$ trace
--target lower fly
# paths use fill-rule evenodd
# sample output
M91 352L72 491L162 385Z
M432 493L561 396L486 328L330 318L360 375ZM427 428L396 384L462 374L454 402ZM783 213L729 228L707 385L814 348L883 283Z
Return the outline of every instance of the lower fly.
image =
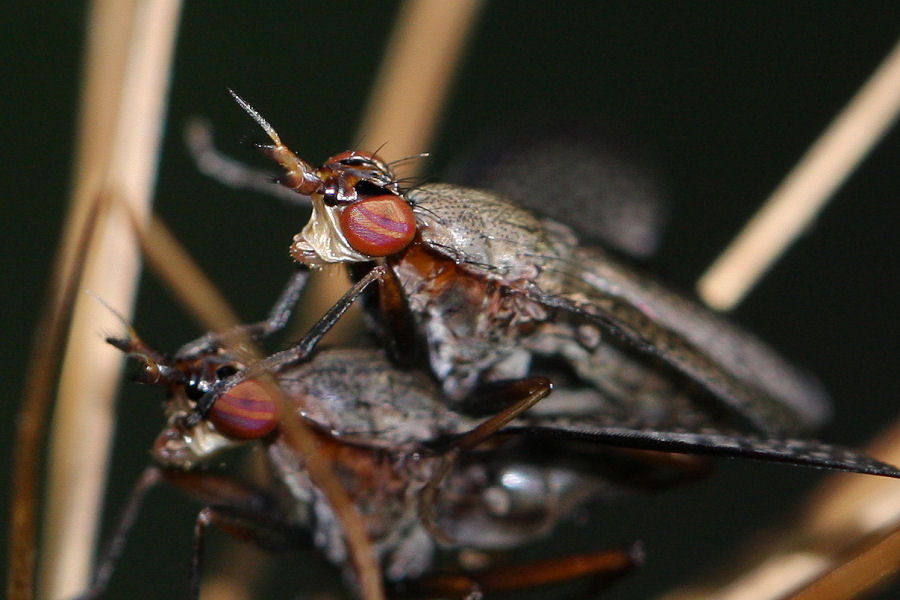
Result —
M349 585L355 588L358 578L349 560L343 524L304 467L305 463L285 432L278 405L312 425L320 453L329 457L356 510L363 518L366 534L389 585L413 594L454 593L464 588L463 596L523 586L503 568L438 574L431 573L437 547L493 550L516 547L547 533L575 507L592 498L624 492L633 487L627 480L613 481L562 442L555 460L534 459L555 444L524 434L497 434L551 391L548 380L532 377L485 400L507 407L483 418L467 417L448 409L430 378L419 372L398 370L377 350L335 350L319 353L308 361L276 373L277 388L261 378L252 377L221 395L204 417L194 420L197 399L218 382L248 368L223 343L229 336L206 335L182 347L171 359L155 351L133 334L125 338L109 338L110 343L140 361L138 381L163 386L168 392L165 407L167 422L153 446L154 465L140 479L86 598L101 594L123 547L128 528L147 490L162 479L211 504L198 513L192 573L193 594L198 595L205 532L211 524L272 550L316 549L342 570ZM564 569L558 561L539 561L528 566L546 583L587 575L608 579L625 571L641 559L638 547L588 552ZM209 469L206 465L221 453L245 444L260 445L266 456L273 483L261 487ZM297 296L288 293L282 299L267 322L240 328L239 334L255 338L268 335ZM626 451L620 460L633 461Z
M316 549L340 569L352 589L358 580L349 559L343 524L305 468L304 461L285 433L284 410L312 426L321 455L328 456L364 527L382 574L391 587L408 593L469 595L517 589L528 581L546 583L590 575L607 581L640 562L640 546L592 551L574 561L550 559L526 566L529 578L511 577L509 567L498 566L438 575L433 569L437 548L488 551L518 547L545 535L587 502L613 500L695 479L707 472L705 455L741 457L897 477L899 470L853 451L813 441L752 437L734 429L716 413L685 405L685 411L648 411L624 415L596 388L559 378L552 396L550 382L540 376L480 389L478 396L460 404L471 410L455 410L429 376L417 370L399 370L380 349L342 349L323 351L273 371L264 360L248 363L235 357L224 342L232 337L209 334L183 346L171 359L149 347L135 335L108 341L137 359L142 367L137 380L167 388L167 422L153 446L154 466L142 477L87 596L98 595L107 583L133 516L147 488L162 479L211 504L198 513L192 575L193 594L198 594L205 533L211 524L273 550ZM203 467L222 452L248 443L263 448L272 477L269 485L250 484ZM237 333L256 339L270 335L283 325L305 280L301 272L264 323L241 327ZM240 373L245 377L216 396L216 402L200 411L199 400Z

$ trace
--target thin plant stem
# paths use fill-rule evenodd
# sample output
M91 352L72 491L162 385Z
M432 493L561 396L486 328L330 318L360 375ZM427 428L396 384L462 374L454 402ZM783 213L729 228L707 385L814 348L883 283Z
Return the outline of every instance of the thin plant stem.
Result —
M381 147L380 154L389 161L419 154L427 151L439 121L440 113L459 63L468 37L476 20L481 4L478 0L463 0L452 2L435 2L428 0L408 0L402 6L358 131L358 139L364 140L367 145ZM409 168L417 169L417 161L410 161ZM408 171L403 175L415 175Z
M739 234L700 278L697 285L697 292L706 303L719 310L729 310L736 306L786 249L810 224L835 192L891 127L900 111L900 41L871 77L802 158Z
M55 380L46 375L57 371L65 334L70 324L74 299L80 283L81 270L97 219L105 204L99 198L91 217L83 223L84 228L74 239L78 240L78 246L59 249L73 250L65 261L59 256L54 262L54 270L36 329L26 375L23 399L16 423L10 510L10 531L8 545L8 558L7 597L11 600L29 600L34 597L34 580L36 548L37 517L39 500L38 487L40 447L43 443Z
M172 52L180 7L177 1L136 0L129 2L96 0L89 14L87 51L76 172L71 211L63 244L69 244L98 196L113 199L89 244L82 284L127 316L131 313L139 271L138 252L127 215L118 204L125 202L140 220L147 217L154 182ZM48 495L41 556L40 593L45 598L68 598L83 590L89 580L105 481L113 418L113 400L120 376L122 356L98 341L97 330L117 326L106 309L84 294L78 294L65 352L50 445ZM97 351L84 351L94 345Z

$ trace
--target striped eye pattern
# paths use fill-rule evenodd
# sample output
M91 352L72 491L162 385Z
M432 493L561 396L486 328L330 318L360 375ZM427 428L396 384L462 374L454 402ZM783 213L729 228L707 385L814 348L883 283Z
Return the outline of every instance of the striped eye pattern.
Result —
M341 230L350 246L360 253L373 257L382 257L392 255L406 248L416 235L415 217L409 204L400 196L388 194L366 198L345 208L340 215Z
M263 437L275 429L279 422L278 407L270 389L252 378L239 384L216 399L207 416L219 432L226 436L237 439L254 439Z

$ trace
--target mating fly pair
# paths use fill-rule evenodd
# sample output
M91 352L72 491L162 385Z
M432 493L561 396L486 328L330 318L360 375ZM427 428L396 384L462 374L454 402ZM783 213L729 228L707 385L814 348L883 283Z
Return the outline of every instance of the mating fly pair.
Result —
M536 216L507 199L489 192L438 183L404 190L383 160L357 151L337 155L317 169L295 156L256 110L236 98L273 139L264 150L286 169L281 183L310 199L314 215L291 246L291 255L306 268L346 261L357 282L298 345L251 364L235 363L213 335L186 346L170 362L134 338L114 343L141 358L157 382L170 388L169 421L153 452L171 480L217 451L249 439L263 440L278 489L217 495L215 519L241 520L243 530L274 530L250 536L273 548L313 542L336 564L348 564L341 528L293 450L283 442L275 394L284 394L288 408L315 426L324 452L334 457L351 499L361 513L385 574L392 581L436 582L425 575L436 545L493 549L517 545L547 529L587 497L610 497L690 478L701 469L695 461L679 467L650 451L744 457L898 477L897 469L849 450L793 438L821 425L829 410L819 386L788 365L761 343L715 315L616 263L600 249L583 247L568 226ZM377 281L377 291L367 298L376 332L390 352L390 360L376 350L311 353L326 331ZM250 334L268 334L292 305L305 279L302 271L292 281L268 325L248 328ZM619 572L634 560L630 552L598 553L594 573ZM432 379L406 367L420 345L425 348ZM459 579L468 591L491 589L492 575ZM273 374L280 391L266 390L262 374ZM548 580L564 578L564 571L544 565Z
M642 415L642 429L629 429L608 412L600 391L583 386L556 385L551 396L549 380L536 376L479 393L467 406L495 406L496 414L479 417L450 407L432 378L421 371L398 369L380 349L326 349L274 372L275 389L265 378L249 376L223 393L201 419L195 403L209 390L239 374L260 373L258 364L248 365L228 348L226 341L245 336L258 341L284 325L305 281L303 272L295 276L267 320L223 335L208 334L183 346L170 358L148 347L135 333L109 342L143 363L137 380L167 388L166 424L152 447L156 465L146 472L125 513L133 516L150 485L165 479L208 505L198 514L191 581L194 594L198 593L205 532L210 524L271 550L303 550L315 547L342 569L351 586L357 578L349 560L342 522L306 470L303 458L282 430L284 423L279 404L314 428L319 453L327 456L364 524L366 534L393 592L408 595L475 597L589 575L604 583L640 562L641 546L561 557L513 567L496 566L479 571L433 572L437 549L496 551L516 547L546 534L586 502L618 500L697 478L708 471L704 460L678 460L666 455L628 448L660 444L690 452L700 443L725 455L754 456L820 467L824 455L838 468L900 476L896 470L850 451L812 442L751 439L713 433L687 435L646 429L659 426L652 415ZM261 488L203 467L215 456L249 442L263 447L273 484ZM102 592L121 551L131 516L123 518L86 598ZM698 417L685 413L683 422L665 427L690 427ZM710 415L707 424L711 430L719 426Z

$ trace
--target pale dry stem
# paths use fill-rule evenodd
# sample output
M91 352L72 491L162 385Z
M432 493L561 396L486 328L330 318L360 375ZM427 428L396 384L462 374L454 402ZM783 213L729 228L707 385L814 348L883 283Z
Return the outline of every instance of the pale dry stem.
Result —
M75 295L79 287L81 272L88 244L99 216L108 204L99 198L90 217L85 221L83 230L76 236L77 246L60 249L70 251L67 262L58 257L54 262L54 268L32 344L21 406L16 423L10 509L8 550L7 597L11 600L30 600L34 595L34 578L39 497L38 489L41 449L44 439L55 379L46 375L57 371L65 334L70 324Z
M140 220L147 215L154 181L171 57L180 6L175 0L120 2L116 0L98 0L92 5L88 23L87 50L74 187L62 247L72 247L99 197L115 199L97 227L89 246L82 284L126 315L130 314L137 284L139 257L126 215L117 204L125 201ZM85 294L77 294L52 430L45 529L41 546L40 592L43 598L68 598L85 589L92 570L91 564L105 482L112 421L112 406L121 368L121 354L100 344L97 333L106 327L113 331L118 324L106 309Z
M831 197L891 127L900 111L900 41L876 71L787 176L755 215L697 283L697 292L706 303L719 310L729 310L736 306L793 241L805 231Z
M842 473L831 476L799 511L803 518L767 536L778 541L763 542L751 551L751 556L740 560L740 575L719 578L717 582L691 586L665 594L664 600L692 600L702 598L729 600L784 598L810 584L810 590L823 590L822 583L809 584L826 574L829 586L845 585L858 589L873 586L900 567L898 560L877 563L885 558L884 548L896 543L896 532L900 522L900 481ZM698 292L708 304L723 311L734 307L786 248L808 225L836 190L891 127L900 109L900 46L899 42L854 98L815 143L746 227L698 282ZM900 426L895 426L868 449L871 455L893 464L900 464ZM818 597L805 590L792 597L796 599Z
M370 146L383 146L379 153L388 161L409 157L428 151L449 88L459 64L465 44L481 6L479 0L460 0L453 2L435 2L431 0L407 0L401 9L359 128L358 137ZM419 161L410 161L409 167L415 169ZM403 175L415 175L406 171Z

